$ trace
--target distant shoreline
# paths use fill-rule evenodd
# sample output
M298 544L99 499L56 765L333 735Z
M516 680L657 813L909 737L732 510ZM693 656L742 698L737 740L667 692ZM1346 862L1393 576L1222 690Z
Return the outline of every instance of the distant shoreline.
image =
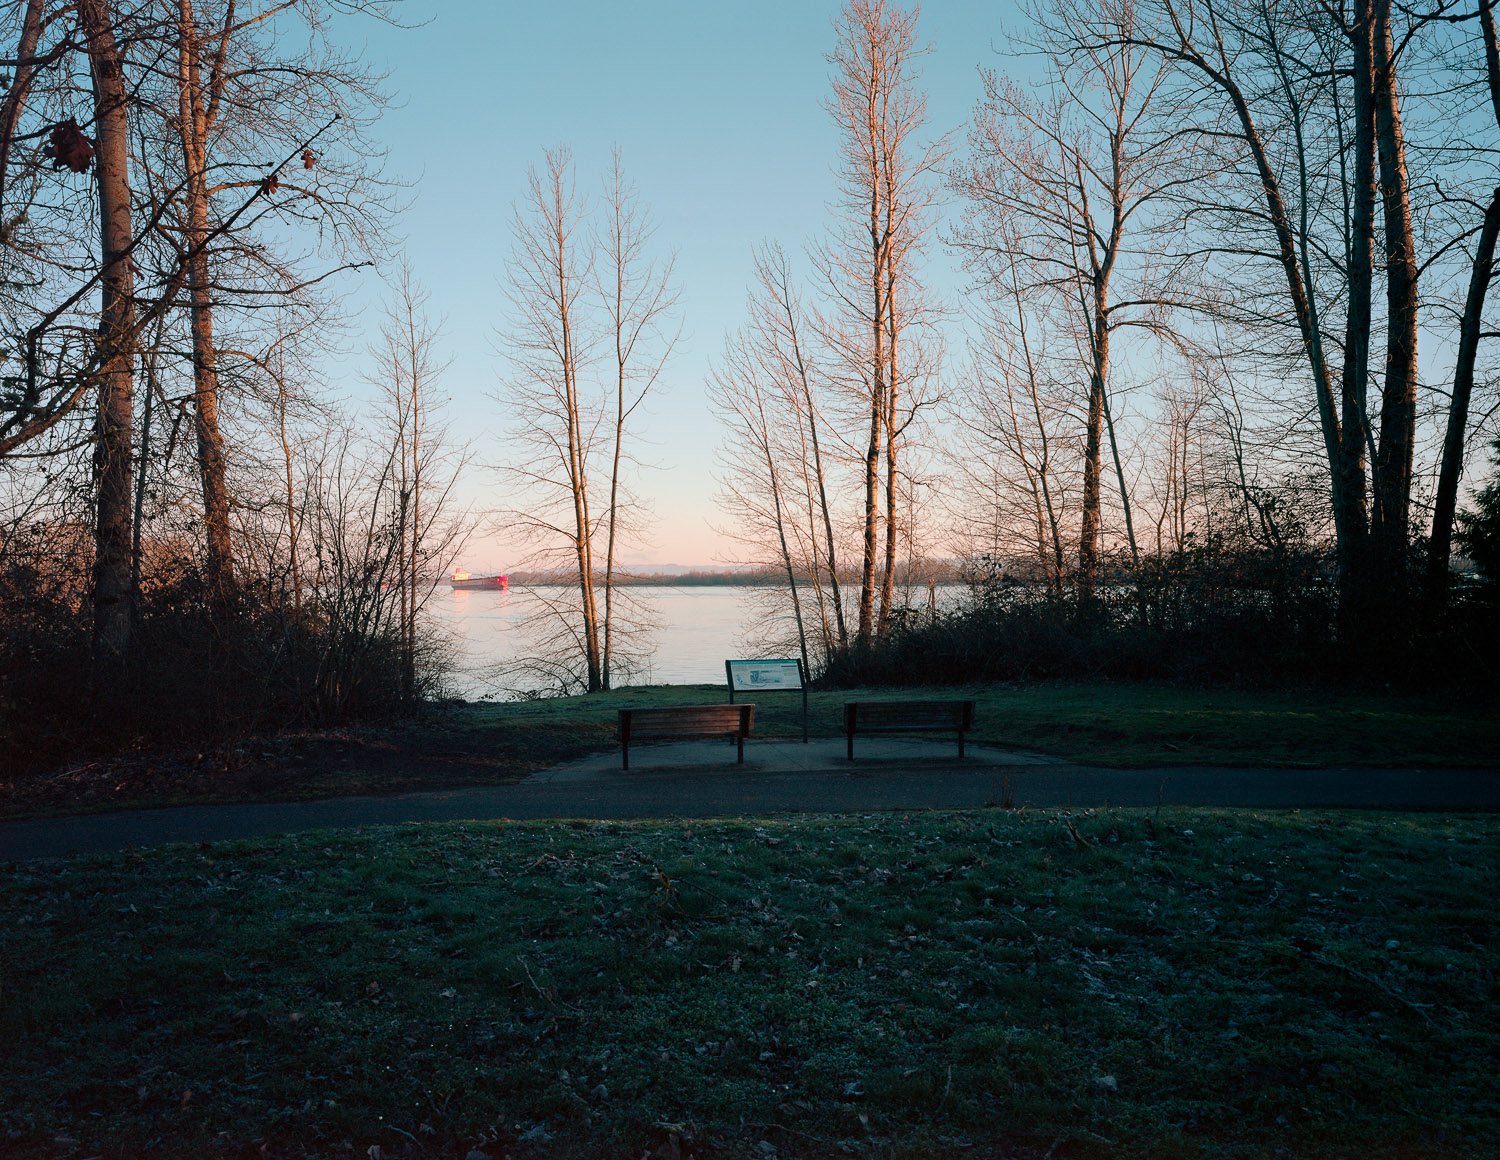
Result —
M682 572L638 573L622 572L614 574L613 583L619 587L773 587L786 585L786 573L767 570L743 571L706 571L693 570ZM576 585L576 576L554 571L534 572L511 572L507 574L509 588ZM929 578L940 584L958 583L960 579L955 570L941 569L931 576L918 579L914 583L925 584ZM811 583L811 577L798 576L798 581ZM603 583L600 575L595 583ZM438 582L446 583L446 576Z

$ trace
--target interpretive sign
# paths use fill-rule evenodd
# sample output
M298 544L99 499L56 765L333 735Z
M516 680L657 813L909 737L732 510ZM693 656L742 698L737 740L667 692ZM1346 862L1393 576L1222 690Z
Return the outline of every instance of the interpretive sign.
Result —
M800 662L796 660L726 660L726 668L731 691L764 690L800 690L803 686Z
M807 742L807 696L805 676L799 659L783 660L726 660L725 664L730 703L734 703L736 692L801 692L803 703L803 741Z

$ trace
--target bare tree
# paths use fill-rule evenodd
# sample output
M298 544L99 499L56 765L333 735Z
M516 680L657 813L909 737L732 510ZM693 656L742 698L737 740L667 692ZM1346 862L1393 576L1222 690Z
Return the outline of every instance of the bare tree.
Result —
M1088 12L1064 0L1036 13L1037 45L1047 53L1046 95L1039 99L993 73L985 74L985 94L971 130L971 157L955 179L970 208L957 239L974 270L990 283L1010 288L1021 313L1020 293L1049 296L1075 333L1085 400L1077 578L1080 596L1091 597L1099 576L1105 443L1107 438L1132 560L1139 554L1111 395L1111 362L1116 334L1135 328L1170 347L1181 341L1169 318L1170 310L1192 305L1171 288L1181 269L1156 256L1166 196L1194 173L1190 159L1158 122L1159 93L1168 72L1158 58L1130 43L1134 17L1132 5L1109 3ZM1096 41L1079 46L1072 31L1087 17L1101 31Z
M625 174L620 150L616 147L605 182L604 221L596 242L599 253L595 274L607 324L613 338L614 400L603 582L604 612L602 629L601 688L611 689L614 644L616 552L629 499L623 476L627 464L627 426L661 376L679 333L673 320L679 298L673 283L674 258L658 264L652 260L650 247L656 228L634 185Z
M1245 329L1248 350L1263 358L1269 337L1290 329L1280 357L1304 366L1318 418L1340 559L1344 608L1352 614L1365 601L1400 589L1405 566L1416 444L1418 280L1421 275L1401 107L1403 59L1427 16L1409 12L1397 31L1390 0L1306 3L1296 0L1238 0L1225 4L1193 0L1151 0L1138 6L1134 28L1123 31L1085 20L1075 38L1075 45L1125 44L1150 50L1174 68L1174 116L1180 131L1195 138L1204 156L1218 158L1220 177L1207 191L1181 191L1190 244L1216 268L1224 316ZM1371 342L1383 323L1387 347L1379 392L1372 391ZM1384 276L1384 317L1372 308L1379 274ZM1262 276L1274 269L1283 289L1277 294ZM1351 614L1344 623L1351 631L1366 618Z
M134 280L129 254L134 245L131 191L129 181L130 132L129 95L123 55L107 0L79 0L78 14L86 44L94 88L101 259L100 361L95 460L97 507L95 531L94 602L96 652L105 658L121 656L130 644L133 616L131 601L132 446L135 337Z
M720 506L731 518L730 534L757 553L765 546L764 537L771 536L777 564L784 573L804 672L811 671L803 604L798 584L803 562L794 550L797 521L785 469L788 458L780 445L789 428L785 394L779 388L775 363L754 335L742 330L728 339L720 365L710 372L710 399L725 426L728 437L720 472Z
M603 688L602 649L594 565L594 518L590 508L589 478L602 416L597 400L586 393L584 377L597 353L598 334L589 329L584 299L593 277L593 256L585 234L586 203L577 190L571 150L562 147L545 151L541 169L529 169L525 213L518 207L513 215L514 254L509 264L511 319L503 337L513 370L506 387L505 401L517 424L516 433L524 458L511 465L530 501L511 515L513 525L542 540L544 551L560 540L571 562L578 597L576 609L586 692Z
M1401 84L1398 72L1400 51L1394 41L1391 0L1366 0L1372 11L1374 118L1382 209L1387 308L1387 346L1374 491L1373 533L1383 581L1404 589L1417 421L1419 271L1401 107Z
M959 432L949 466L955 477L954 530L971 549L992 557L1032 556L1050 591L1059 592L1069 571L1065 541L1073 532L1075 481L1082 477L1074 440L1067 437L1076 423L1076 409L1072 406L1071 357L1054 357L1048 345L1052 331L1047 302L1023 293L1018 265L1011 263L1006 281L986 281L975 296L976 336L971 345L969 373L960 376L948 405ZM1070 335L1058 336L1071 348Z
M219 421L219 380L207 242L209 230L208 139L223 89L226 47L230 28L226 25L217 38L217 51L211 56L208 78L203 77L204 40L200 35L193 0L177 0L178 115L177 127L183 158L183 245L191 256L186 261L193 357L194 409L207 548L207 573L211 598L221 610L233 585L233 553L230 536L229 501L223 442ZM226 8L225 21L233 21L233 3Z
M191 341L192 410L212 601L221 610L234 583L228 483L220 399L223 369L213 310L234 280L220 256L231 236L235 255L272 249L252 236L274 218L284 228L288 201L305 201L295 220L320 227L327 237L347 233L348 222L375 222L374 201L347 197L352 185L334 179L319 193L289 198L287 163L299 154L311 166L313 146L349 103L305 99L321 83L330 91L349 86L308 57L267 67L257 29L290 6L274 3L244 17L233 0L158 0L131 6L93 0L74 6L28 5L21 24L23 95L41 98L35 110L50 144L18 176L7 167L27 100L19 95L0 112L6 130L0 199L16 207L15 193L30 199L26 242L8 234L8 256L27 266L16 284L30 287L10 350L23 369L0 390L0 456L61 432L64 447L85 436L68 425L90 389L100 397L94 432L97 554L94 598L99 656L117 656L127 649L142 546L141 528L155 405L178 368L176 308L186 304ZM97 253L79 252L68 200L38 201L43 160L80 175L94 168L101 234ZM50 119L69 106L75 48L88 63L95 100L91 124ZM141 424L141 460L134 471L135 365L142 357L150 372ZM97 286L104 302L97 326L90 320L87 299ZM378 180L364 151L352 168L365 180ZM284 293L317 280L292 275L277 289ZM323 5L303 5L308 22L316 22ZM357 140L356 115L340 140ZM347 7L383 12L379 0ZM290 152L267 157L265 150L290 143ZM286 259L277 272L289 275L298 260ZM301 89L293 108L284 99L295 86ZM227 164L236 177L214 181ZM43 50L49 28L58 39ZM263 284L251 293L277 295ZM297 81L269 84L272 75Z
M826 429L813 353L808 344L812 336L787 258L780 246L769 243L758 250L753 261L758 284L749 299L750 327L773 378L796 420L799 443L798 469L805 495L811 578L824 624L824 650L848 647L848 636L840 574L838 542L835 533L830 477L831 466L825 458L820 423Z
M643 516L629 486L629 470L636 462L629 425L660 377L676 335L672 261L652 258L654 226L617 154L605 185L604 221L593 224L587 200L577 191L572 153L564 147L546 151L541 169L531 169L526 206L514 215L515 252L508 268L511 312L501 338L509 363L502 398L513 421L515 458L504 466L519 491L507 520L539 565L567 576L577 600L541 600L546 615L571 622L547 637L578 657L578 686L589 692L610 688L623 668L622 638L630 633L626 620L645 623L639 608L623 619L620 606L628 599L617 583L618 555L625 542L640 533ZM548 671L571 685L571 669L548 664Z
M727 339L725 349L709 378L709 397L725 428L720 454L719 504L728 519L724 532L741 545L741 560L783 573L787 585L771 597L777 623L791 622L804 663L813 671L835 650L848 647L849 638L839 561L844 549L835 526L844 522L840 501L844 486L825 448L828 429L826 402L831 389L822 376L788 258L778 245L767 243L754 252L755 279L747 295L746 323ZM761 632L763 643L773 637Z
M919 86L918 65L926 50L917 42L918 8L905 9L889 0L847 0L837 21L831 96L826 103L840 133L838 218L832 240L818 251L818 265L833 299L833 323L824 330L845 364L848 388L861 405L863 532L856 637L861 644L888 627L897 537L898 460L903 428L928 400L918 392L925 382L910 372L923 362L919 349L922 324L932 315L918 280L921 250L930 225L935 175L947 156L946 140L923 140L927 119L926 98ZM879 624L875 608L881 522L885 529L884 567L881 572Z
M409 267L403 264L394 273L391 299L387 305L369 381L385 395L386 438L395 450L394 482L397 498L394 583L398 596L398 631L402 662L403 697L415 696L420 613L442 573L441 561L450 557L465 533L450 521L440 525L433 514L447 511L459 464L445 462L445 457L455 453L441 418L442 401L438 396L438 383L447 366L438 353L439 326L426 314L427 295L415 282Z

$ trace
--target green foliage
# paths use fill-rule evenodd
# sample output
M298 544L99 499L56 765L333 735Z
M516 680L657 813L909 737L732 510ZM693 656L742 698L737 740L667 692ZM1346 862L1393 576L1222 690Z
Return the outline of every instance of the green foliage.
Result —
M494 1156L702 1155L881 1156L1335 1157L1344 1155L1482 1157L1500 1149L1493 1071L1500 1035L1496 990L1496 817L1114 810L1020 815L1006 812L652 823L481 824L374 829L32 864L1 879L0 1153L19 1159L55 1156L67 1136L79 1155L232 1156L464 1155L475 1146Z

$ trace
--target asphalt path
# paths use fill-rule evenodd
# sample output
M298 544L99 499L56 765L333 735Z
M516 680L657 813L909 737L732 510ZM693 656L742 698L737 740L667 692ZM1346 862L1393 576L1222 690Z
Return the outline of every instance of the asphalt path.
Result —
M844 740L785 741L761 738L746 745L744 765L735 764L733 745L705 741L632 748L630 771L622 771L618 752L598 754L513 783L389 796L136 810L109 814L0 823L0 862L149 847L165 843L239 839L325 828L498 819L632 819L970 808L1000 805L1031 808L1181 805L1262 808L1327 808L1470 811L1500 808L1500 770L1442 769L1189 767L1116 769L1069 763L1035 754L970 745L961 760L953 742L886 738L858 741L855 761L847 759Z

